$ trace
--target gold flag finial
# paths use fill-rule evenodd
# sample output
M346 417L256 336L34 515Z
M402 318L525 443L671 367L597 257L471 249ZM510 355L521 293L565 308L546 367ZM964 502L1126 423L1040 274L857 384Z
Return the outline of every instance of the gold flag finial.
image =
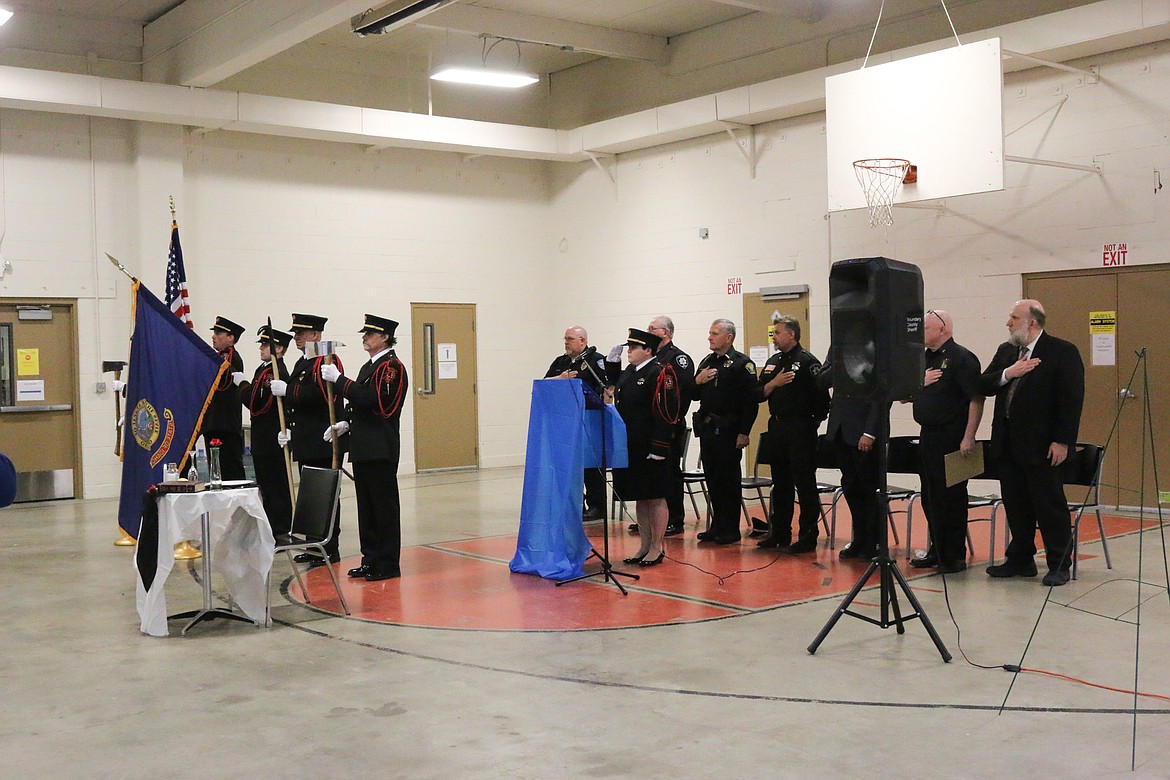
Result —
M176 209L173 194L169 198L169 207L172 218L172 221L176 221Z
M129 272L120 261L108 253L105 253L107 257L114 266L123 273L133 282L138 282L138 279Z

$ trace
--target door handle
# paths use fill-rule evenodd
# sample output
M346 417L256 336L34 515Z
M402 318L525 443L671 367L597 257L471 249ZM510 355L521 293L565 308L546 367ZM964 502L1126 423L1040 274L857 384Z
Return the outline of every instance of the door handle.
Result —
M1129 400L1133 400L1137 398L1137 394L1127 388L1124 388L1119 391L1119 397L1122 402Z
M0 413L32 413L39 412L68 411L72 410L72 404L49 404L45 405L17 406L6 406L0 407Z

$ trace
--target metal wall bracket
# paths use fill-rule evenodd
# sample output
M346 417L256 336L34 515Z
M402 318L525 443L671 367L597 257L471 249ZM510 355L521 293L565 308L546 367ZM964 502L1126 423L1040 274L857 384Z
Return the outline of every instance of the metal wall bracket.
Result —
M756 168L758 159L756 145L756 134L754 126L724 121L720 123L731 138L745 159L748 164L751 178L756 179Z
M1103 170L1100 165L1083 165L1079 164L1010 155L1005 155L1004 160L1010 162L1038 165L1084 171L1099 175L1103 175Z
M611 182L616 188L616 180L614 172L616 168L617 155L614 154L584 150L584 154L588 156L593 163Z

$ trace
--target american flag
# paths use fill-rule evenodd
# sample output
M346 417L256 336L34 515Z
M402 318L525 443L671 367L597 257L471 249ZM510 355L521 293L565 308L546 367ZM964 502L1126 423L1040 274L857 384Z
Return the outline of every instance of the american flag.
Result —
M173 313L186 323L188 327L193 329L194 325L190 315L187 284L177 222L172 222L172 228L166 277L165 294L165 303Z

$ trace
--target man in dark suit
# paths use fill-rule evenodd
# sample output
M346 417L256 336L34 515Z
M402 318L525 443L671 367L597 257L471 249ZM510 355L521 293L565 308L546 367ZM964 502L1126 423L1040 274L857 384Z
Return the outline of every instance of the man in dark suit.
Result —
M852 542L839 553L839 559L871 559L876 556L879 545L879 534L884 532L880 516L881 510L878 492L881 487L878 459L874 449L882 403L846 397L834 392L828 419L826 436L832 444L841 473L841 489L852 516ZM824 389L832 386L833 364L826 360L818 376L818 384Z
M362 346L371 358L360 368L356 381L343 376L336 365L325 365L320 368L323 381L335 383L337 395L349 401L349 419L326 428L324 438L350 433L349 459L353 468L358 512L359 535L362 554L361 565L348 571L348 577L376 581L400 577L400 499L397 480L400 451L399 421L408 386L407 371L393 350L398 322L366 313L362 330Z
M1035 299L1016 302L1006 323L1010 339L1000 346L980 380L980 389L987 395L996 395L991 442L992 455L999 458L1003 501L1012 537L1004 564L989 566L986 572L994 578L1037 575L1035 533L1038 526L1044 543L1048 572L1042 582L1048 586L1064 585L1069 579L1072 546L1071 525L1059 467L1075 447L1084 397L1084 365L1074 344L1045 333L1044 307Z

